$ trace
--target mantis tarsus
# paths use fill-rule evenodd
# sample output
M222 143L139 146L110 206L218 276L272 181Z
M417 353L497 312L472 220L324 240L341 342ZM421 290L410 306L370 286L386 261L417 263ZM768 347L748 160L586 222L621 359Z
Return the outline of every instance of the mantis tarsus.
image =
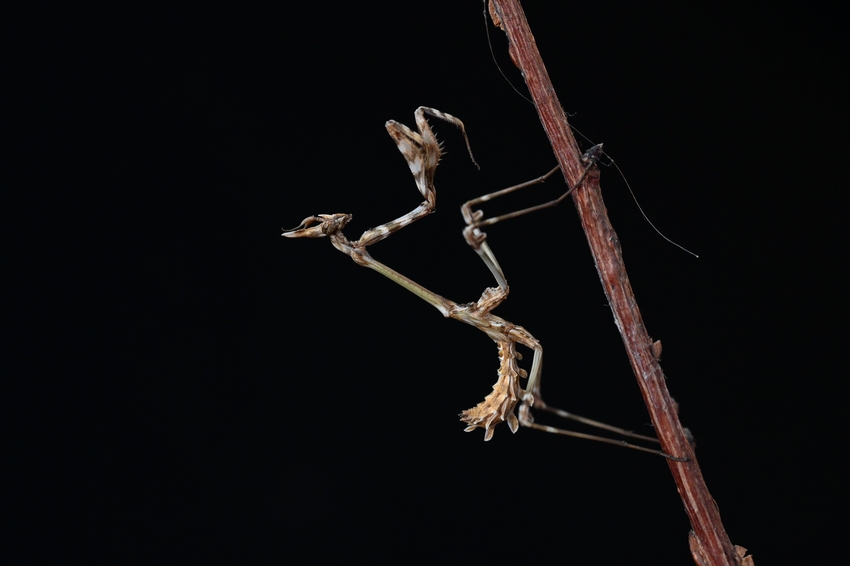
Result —
M349 241L342 232L353 216L345 213L323 214L308 217L296 228L284 231L282 235L291 238L329 237L334 247L352 258L357 264L373 269L407 289L438 309L445 317L457 319L480 329L497 343L500 361L498 379L491 393L478 405L461 413L461 420L467 424L466 432L480 427L485 429L485 440L491 440L497 423L506 422L513 433L521 425L549 432L597 440L654 453L663 454L658 451L606 438L536 424L530 412L532 405L547 410L557 415L633 438L651 441L657 440L556 409L547 407L540 396L540 381L543 351L539 341L523 328L492 314L492 310L507 298L509 289L505 276L486 240L482 227L557 204L580 185L601 154L601 144L593 147L582 157L587 168L578 183L557 200L484 221L481 210L472 211L472 207L495 198L543 181L555 172L557 168L540 178L471 200L461 207L466 226L463 233L468 244L477 252L496 279L498 286L485 289L477 302L458 304L429 290L371 257L366 247L386 238L393 233L434 211L436 200L434 174L441 156L441 148L427 120L426 114L456 125L463 135L472 161L476 165L463 123L456 117L428 107L420 107L414 112L417 132L398 122L391 120L386 123L387 130L406 160L424 201L410 212L394 220L364 232L357 241ZM530 374L519 367L516 361L522 358L516 350L517 343L534 351ZM524 391L519 384L519 379L525 377L529 379ZM518 402L520 406L518 418L514 411Z

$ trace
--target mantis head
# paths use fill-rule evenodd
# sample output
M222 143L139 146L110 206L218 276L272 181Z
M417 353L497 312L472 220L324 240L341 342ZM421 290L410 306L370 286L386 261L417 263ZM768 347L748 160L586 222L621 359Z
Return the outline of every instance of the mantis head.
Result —
M301 224L295 228L287 230L283 229L282 236L292 238L298 238L302 237L311 238L325 237L341 231L348 222L353 218L351 214L337 213L335 214L322 214L315 216L311 216L303 220Z

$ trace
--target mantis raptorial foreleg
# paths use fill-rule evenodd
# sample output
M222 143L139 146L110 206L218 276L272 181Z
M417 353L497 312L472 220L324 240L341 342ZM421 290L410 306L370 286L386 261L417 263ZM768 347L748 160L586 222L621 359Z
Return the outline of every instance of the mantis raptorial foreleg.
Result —
M424 201L412 211L392 221L368 230L356 241L347 240L342 231L352 218L350 214L322 214L308 217L296 228L284 231L282 235L291 238L329 237L335 248L350 256L357 263L379 272L431 304L447 317L456 319L479 328L497 343L500 361L499 378L492 391L479 405L461 413L461 420L467 423L467 432L479 427L485 429L485 440L491 439L496 425L505 421L514 433L520 424L545 431L621 444L610 439L547 427L534 423L529 413L542 369L542 346L527 330L490 313L507 297L509 290L505 277L480 227L555 204L564 198L516 213L481 222L481 211L471 212L470 207L523 187L518 186L476 199L464 205L463 212L467 225L464 236L489 267L499 286L485 289L477 303L458 304L427 289L371 257L366 248L415 221L433 212L436 202L436 190L433 183L435 170L441 155L441 149L426 118L426 113L453 124L461 130L472 158L472 154L462 121L455 117L427 107L419 107L415 113L417 132L395 121L387 121L386 127L409 166ZM530 375L518 367L517 360L521 358L515 349L518 343L533 350L534 355ZM561 411L562 416L630 436L654 440ZM519 379L528 376L529 380L525 391L519 386ZM522 404L520 420L513 411L520 400ZM626 445L640 450L660 452L636 446Z

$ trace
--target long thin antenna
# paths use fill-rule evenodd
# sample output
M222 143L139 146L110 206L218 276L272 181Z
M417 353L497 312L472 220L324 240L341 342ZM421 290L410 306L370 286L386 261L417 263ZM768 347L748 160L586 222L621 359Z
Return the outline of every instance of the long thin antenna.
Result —
M635 203L643 217L655 231L657 233L665 240L671 244L677 247L696 258L700 256L689 250L666 236L652 223L645 213L638 201L629 183L618 164L615 161L610 155L606 153L612 164L618 171L623 179Z
M484 7L483 12L485 30L492 59L498 70L505 80L517 94L529 103L533 105L533 101L524 95L513 83L506 75L501 68L495 56L489 31L488 12L487 5L488 7L488 0L483 0Z

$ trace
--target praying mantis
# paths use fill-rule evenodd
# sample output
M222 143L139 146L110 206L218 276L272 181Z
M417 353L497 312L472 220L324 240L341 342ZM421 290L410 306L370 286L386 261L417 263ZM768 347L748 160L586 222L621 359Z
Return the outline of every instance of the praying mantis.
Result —
M442 147L431 128L426 115L454 124L463 136L472 162L477 167L463 123L456 117L432 108L421 106L414 112L416 131L394 120L388 121L385 126L407 163L420 193L426 199L410 212L396 219L365 231L356 242L346 238L342 232L353 216L346 213L322 214L306 217L297 228L283 230L283 236L290 238L315 238L328 237L335 248L349 256L357 264L375 270L432 305L445 317L455 319L480 329L496 343L500 362L497 382L482 402L460 414L468 432L483 427L486 442L493 437L495 426L504 421L514 434L520 425L548 432L606 442L666 456L659 451L603 437L536 424L530 410L533 406L561 416L632 438L657 442L658 440L547 406L540 395L543 350L539 341L527 330L492 313L508 296L509 288L505 275L488 243L482 228L504 220L556 205L580 186L603 152L601 144L591 147L581 159L586 167L578 182L558 199L539 205L485 220L481 211L472 207L523 188L542 182L557 171L557 167L542 177L470 200L460 207L465 224L463 235L467 243L476 251L496 280L498 286L486 288L476 302L459 304L437 294L374 259L366 248L435 211L436 204L435 171L442 154ZM521 369L517 362L523 358L517 350L519 344L534 351L530 372ZM520 385L520 379L528 378L525 390Z

